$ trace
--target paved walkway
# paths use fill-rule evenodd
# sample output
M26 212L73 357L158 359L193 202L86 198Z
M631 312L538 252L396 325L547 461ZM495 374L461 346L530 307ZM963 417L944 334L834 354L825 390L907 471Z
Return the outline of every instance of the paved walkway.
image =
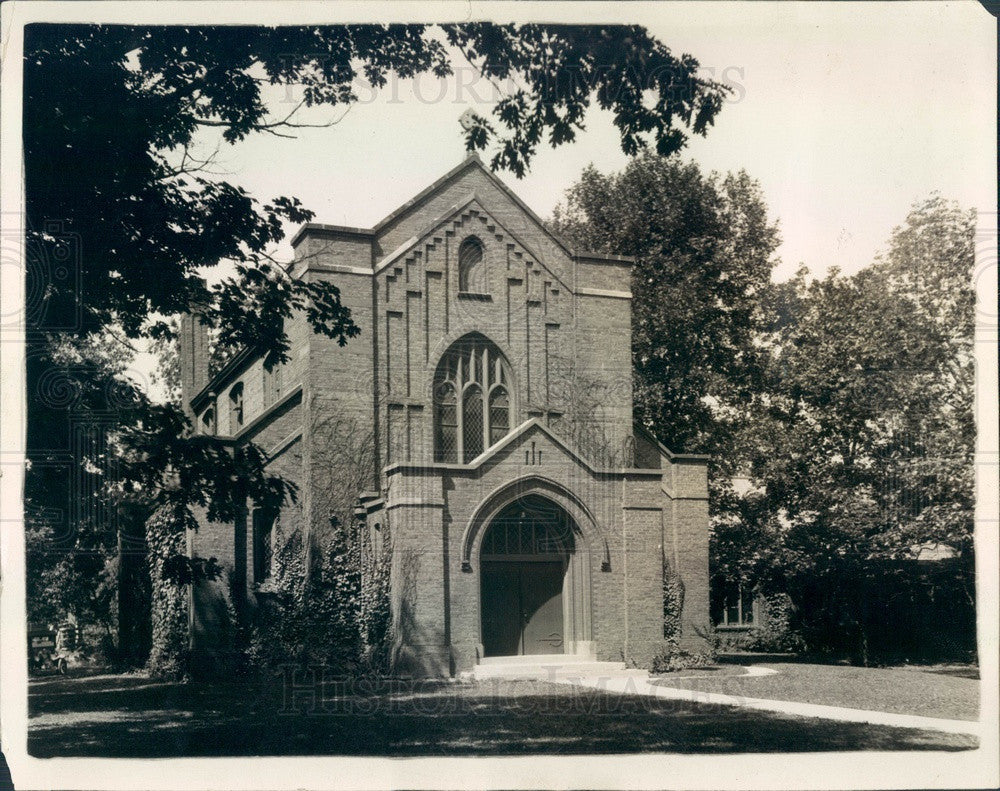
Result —
M698 703L735 706L799 716L899 727L934 730L951 733L970 734L983 738L983 726L977 722L927 717L798 702L746 697L671 687L652 683L649 678L605 676L580 676L575 678L551 679L555 682L604 690L617 693L647 695L664 699L688 701Z

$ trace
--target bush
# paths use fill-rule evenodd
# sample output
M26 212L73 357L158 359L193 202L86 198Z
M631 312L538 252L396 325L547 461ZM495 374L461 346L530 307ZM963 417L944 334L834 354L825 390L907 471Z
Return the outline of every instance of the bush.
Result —
M667 673L696 668L707 668L715 665L715 657L712 651L704 651L695 653L679 650L669 649L654 656L651 664L650 671L655 674Z
M386 671L389 639L389 564L388 534L377 550L334 518L330 534L313 554L312 566L307 574L305 550L300 532L294 532L285 540L278 532L272 576L258 589L258 610L249 641L248 657L250 664L264 671L272 670L284 664L319 665L330 668L337 674L382 673Z
M147 533L149 574L152 592L152 633L151 648L145 669L152 677L179 678L187 675L189 660L188 601L186 588L167 573L167 565L170 559L185 551L186 530L194 523L188 512L164 507L153 514L147 522Z
M664 558L662 575L663 611L663 638L676 650L681 634L681 617L683 609L684 593L683 582L670 566Z
M352 576L338 580L337 573L341 568L341 543L335 535L317 549L312 573L307 573L305 547L301 534L295 531L285 541L280 534L276 537L280 549L275 556L271 577L258 587L258 607L249 645L249 662L263 670L270 670L287 663L331 666L341 669L360 655L354 610L357 602Z
M796 653L805 650L805 643L801 636L790 627L793 607L790 599L785 593L765 598L761 623L754 625L744 639L743 650L761 652L787 652Z

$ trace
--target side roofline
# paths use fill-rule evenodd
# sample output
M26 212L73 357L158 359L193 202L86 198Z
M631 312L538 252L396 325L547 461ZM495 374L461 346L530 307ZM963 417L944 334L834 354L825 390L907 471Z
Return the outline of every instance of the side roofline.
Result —
M711 456L707 454L698 454L676 453L667 448L651 431L637 422L633 422L633 429L658 447L658 449L670 460L680 463L687 462L710 462Z
M310 233L326 234L338 236L354 236L369 239L373 238L375 234L374 230L357 227L335 225L320 223L313 223L309 222L302 225L292 237L290 243L293 248L299 244L304 236Z

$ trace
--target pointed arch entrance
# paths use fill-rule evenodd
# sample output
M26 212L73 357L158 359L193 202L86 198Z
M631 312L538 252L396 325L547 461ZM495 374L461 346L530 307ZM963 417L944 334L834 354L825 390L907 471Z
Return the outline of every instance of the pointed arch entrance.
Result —
M480 574L481 642L485 657L496 656L575 653L581 648L590 646L589 554L585 551L585 539L571 516L558 504L539 494L526 494L507 504L491 519L479 545Z

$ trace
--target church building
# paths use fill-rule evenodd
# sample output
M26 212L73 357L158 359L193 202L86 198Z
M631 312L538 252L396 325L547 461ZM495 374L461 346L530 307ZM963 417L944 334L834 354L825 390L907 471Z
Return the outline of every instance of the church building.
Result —
M191 555L218 558L229 580L199 584L191 595L192 648L209 653L220 649L231 589L238 591L237 607L253 607L259 586L269 576L277 539L297 530L309 546L337 517L358 519L391 553L392 658L397 671L424 676L457 676L499 657L562 655L566 661L606 661L642 668L665 647L664 575L681 583L680 646L697 651L709 622L707 457L675 454L633 421L631 346L630 258L576 250L546 228L537 215L473 155L369 229L310 223L293 236L293 276L335 283L361 334L343 346L311 329L304 315L286 322L290 360L269 370L262 359L245 352L209 379L207 330L193 317L184 318L181 331L183 399L197 430L264 449L270 469L297 484L298 499L276 513L252 506L236 524L203 523L187 540Z

